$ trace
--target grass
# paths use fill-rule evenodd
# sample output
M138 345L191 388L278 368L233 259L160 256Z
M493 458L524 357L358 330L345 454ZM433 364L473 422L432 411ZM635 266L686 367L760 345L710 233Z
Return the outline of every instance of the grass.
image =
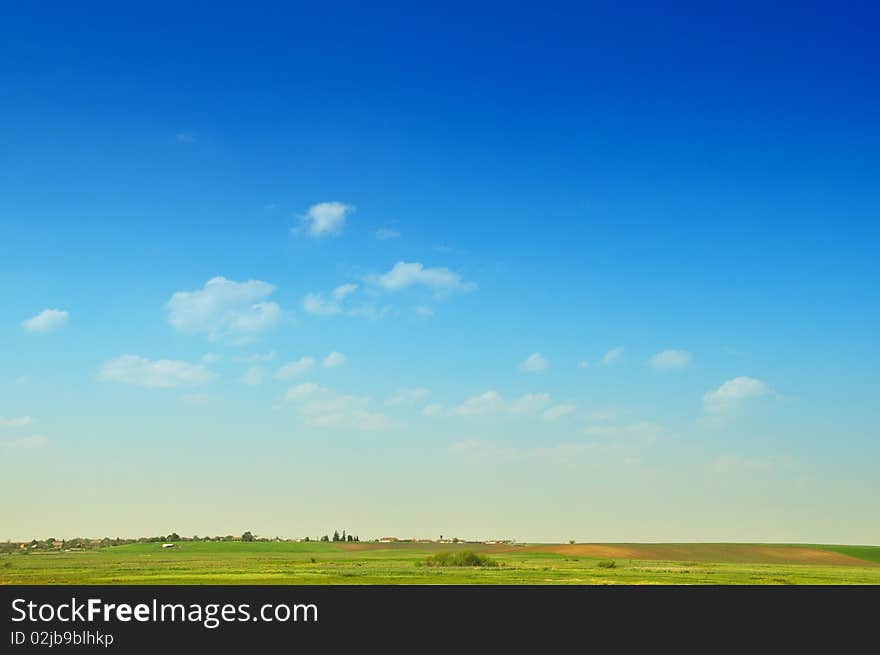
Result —
M354 548L334 543L238 542L181 542L176 549L162 550L159 544L136 544L76 552L35 552L27 555L16 553L0 555L0 584L467 584L880 584L880 547L856 546L781 546L738 544L634 544L489 546L484 544L466 544L478 565L417 566L429 560L452 562L460 556L461 545L410 543L387 544L363 543ZM607 554L592 557L591 553L613 553L613 561ZM614 561L614 568L602 564ZM495 567L488 561L504 564Z

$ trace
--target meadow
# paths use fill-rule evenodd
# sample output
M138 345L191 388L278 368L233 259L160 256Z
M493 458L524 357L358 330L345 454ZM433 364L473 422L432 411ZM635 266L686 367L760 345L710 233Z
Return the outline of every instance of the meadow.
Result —
M0 584L258 584L477 584L490 585L579 584L880 584L880 546L769 545L765 544L490 544L281 542L181 542L173 549L164 549L156 542L105 547L78 552L56 551L0 554ZM469 550L493 561L494 565L467 567L424 565L430 556Z

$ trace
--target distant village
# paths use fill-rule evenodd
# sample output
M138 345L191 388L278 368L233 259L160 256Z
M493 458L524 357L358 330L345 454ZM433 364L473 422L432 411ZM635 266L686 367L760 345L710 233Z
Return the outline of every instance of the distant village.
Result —
M343 532L336 531L331 535L325 534L317 538L308 536L296 538L268 537L257 536L248 531L240 535L208 536L182 536L173 532L167 535L133 538L82 538L62 539L50 538L26 542L8 541L0 543L0 552L60 551L73 552L132 544L142 544L155 543L166 549L175 548L182 544L189 542L307 542L315 541L324 542L361 543L360 537ZM367 543L404 544L408 543L427 544L514 544L514 539L471 540L440 535L438 539L400 538L393 536L385 536L363 541Z

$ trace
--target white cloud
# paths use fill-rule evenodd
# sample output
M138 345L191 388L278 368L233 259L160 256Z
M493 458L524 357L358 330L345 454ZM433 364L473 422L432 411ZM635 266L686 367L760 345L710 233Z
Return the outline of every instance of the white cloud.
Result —
M168 388L180 386L194 386L206 383L213 379L214 375L203 364L194 364L183 361L162 359L153 361L134 355L124 355L105 362L101 370L100 376L102 380L153 388Z
M257 353L244 357L240 357L235 360L241 362L268 362L273 361L276 357L277 353L274 351L270 351L265 353Z
M265 375L265 372L263 368L259 366L252 366L247 369L241 378L241 382L249 386L256 386L261 384Z
M625 348L621 346L608 351L603 356L601 361L603 365L609 365L620 360L624 353Z
M515 401L510 407L510 411L515 414L535 414L547 408L551 403L551 398L549 393L542 393L536 394L530 393L522 396Z
M343 365L346 361L346 357L344 354L334 351L325 357L321 364L325 368L335 368Z
M210 364L215 363L221 360L222 356L217 353L209 352L202 355L201 361L206 364Z
M595 425L584 428L583 433L590 437L608 439L621 444L625 443L646 445L654 442L663 434L664 430L659 424L649 421L642 421L619 425Z
M34 333L46 333L54 331L64 326L68 322L69 314L66 310L52 309L45 309L35 316L29 319L22 321L21 325L26 331Z
M346 298L356 291L359 285L350 283L337 286L330 294L330 299L325 299L321 293L308 293L303 300L303 307L309 313L315 315L323 316L339 314L343 311L343 305Z
M168 303L169 323L181 332L193 334L204 333L212 340L226 340L236 343L244 343L252 339L257 333L275 327L280 321L282 312L279 304L264 300L274 292L274 285L258 280L238 282L217 276L207 281L202 289L174 293Z
M441 404L433 403L423 407L422 414L429 417L438 417L444 415L444 408Z
M571 414L575 411L576 407L574 404L557 404L544 411L542 415L543 419L547 421L554 421Z
M304 374L312 368L315 362L313 358L307 356L292 362L285 364L279 368L274 377L280 380L287 380Z
M344 226L348 215L354 211L354 206L335 201L318 203L311 206L301 218L301 225L294 228L295 232L305 231L311 237L335 236L339 234Z
M420 387L412 388L400 389L392 396L385 400L385 405L389 406L404 405L411 405L430 396L430 390Z
M705 411L712 413L724 412L735 408L750 399L771 395L775 393L771 387L761 380L745 376L740 376L727 381L715 390L707 392L703 397L703 407Z
M387 240L397 238L401 236L399 232L395 230L386 228L379 228L374 233L375 238L382 240Z
M348 316L364 318L371 321L377 321L382 319L393 312L393 308L390 304L379 307L372 303L364 303L359 306L351 309L347 313Z
M588 361L584 360L578 362L578 368L585 369L583 368L588 368L590 365Z
M0 417L0 427L7 427L11 428L22 427L31 424L32 420L30 416L23 416L19 417L15 417L7 419L3 417Z
M649 364L656 369L675 369L686 368L692 365L692 356L690 352L682 350L664 350L653 355L649 360Z
M48 439L42 435L34 435L13 440L0 441L0 448L9 449L32 449L41 448L48 443Z
M504 404L503 397L496 391L490 390L486 392L468 399L458 406L449 411L450 414L456 416L467 416L480 415L494 412L503 408Z
M284 399L288 402L294 404L306 424L322 428L342 428L372 431L394 427L384 414L372 412L368 409L369 399L365 397L339 394L333 390L311 383L304 383L288 389Z
M421 319L428 319L434 316L435 314L434 310L430 306L424 305L417 305L414 309L416 316Z
M546 358L544 358L540 353L535 352L518 365L519 371L535 373L544 371L548 368L549 364Z
M393 292L417 285L429 288L439 294L450 293L456 291L467 291L477 288L475 284L463 281L460 275L442 267L426 268L420 263L400 262L396 263L387 273L372 275L367 278L371 283L386 291Z

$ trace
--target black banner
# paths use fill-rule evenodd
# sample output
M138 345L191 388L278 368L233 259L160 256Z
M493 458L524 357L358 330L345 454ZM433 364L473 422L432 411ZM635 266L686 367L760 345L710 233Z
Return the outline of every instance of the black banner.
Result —
M517 653L526 648L576 647L578 651L610 646L624 649L684 646L713 648L720 645L763 650L771 646L788 649L796 645L825 646L837 649L875 641L880 587L682 587L322 586L243 587L239 586L0 586L4 629L0 652L68 651L159 652L244 652L259 647L277 647L288 653L301 648L322 648L334 653L348 650L397 652L440 647L463 653L511 647Z

